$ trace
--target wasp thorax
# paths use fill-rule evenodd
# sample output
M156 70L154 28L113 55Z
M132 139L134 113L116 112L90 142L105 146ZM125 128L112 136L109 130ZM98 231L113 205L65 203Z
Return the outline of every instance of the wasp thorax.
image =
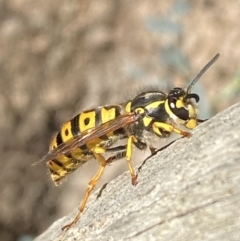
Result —
M183 125L188 128L192 129L197 126L197 111L196 104L199 100L199 96L196 94L192 93L188 93L182 89L180 88L174 88L169 92L166 103L166 109L170 117L171 118L176 122ZM195 101L192 100L195 99Z

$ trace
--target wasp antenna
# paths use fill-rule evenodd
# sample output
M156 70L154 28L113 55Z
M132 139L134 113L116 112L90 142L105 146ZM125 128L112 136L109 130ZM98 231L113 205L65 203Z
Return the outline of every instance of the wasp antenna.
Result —
M210 67L214 64L219 57L220 55L218 52L202 69L193 80L189 86L188 86L187 90L187 94L192 92L191 91L192 88L195 84L201 77L209 68Z

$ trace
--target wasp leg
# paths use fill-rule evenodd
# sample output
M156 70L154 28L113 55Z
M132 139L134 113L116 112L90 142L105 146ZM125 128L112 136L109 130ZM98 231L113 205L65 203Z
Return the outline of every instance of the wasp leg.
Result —
M137 183L137 175L135 173L131 159L132 157L132 151L133 143L137 143L139 141L132 135L130 136L129 136L127 144L126 154L126 158L128 165L129 170L131 175L132 181L132 185L136 185Z
M77 223L76 222L80 219L80 217L83 212L88 199L90 194L94 188L101 177L107 164L107 163L103 156L95 151L94 149L93 152L93 153L95 157L98 161L100 166L95 175L88 184L88 188L86 190L84 198L79 207L79 209L77 214L71 223L68 224L62 227L63 232L64 231L67 230ZM100 147L99 151L103 152L104 149L101 149Z
M110 164L114 161L116 161L125 157L126 157L126 145L124 146L119 146L107 149L106 148L106 152L112 152L116 151L117 153L112 156L109 157L106 161L107 164ZM102 192L106 187L108 183L105 183L100 190L98 194L96 199L98 199L100 196L101 198Z
M127 145L121 145L114 147L105 149L105 152L112 152L116 153L117 152L121 152L125 150L126 152Z
M160 130L159 129L159 128L170 133L174 131L175 132L181 135L186 137L190 137L192 133L186 132L173 126L172 125L160 122L154 122L152 126L153 127L153 131L157 134L161 136L162 134Z
M111 156L106 160L107 164L111 164L114 161L116 161L125 157L126 157L126 151L127 145L120 145L122 146L118 146L111 148L109 148L105 150L106 154L107 152L111 152L115 154Z
M128 139L128 141L127 145L119 146L111 148L106 149L106 152L117 152L115 155L111 156L106 160L107 164L109 164L112 162L123 158L126 157L132 180L132 184L135 185L137 184L137 176L134 171L133 165L131 160L132 154L132 148L133 144L142 150L146 148L147 146L146 144L139 141L136 137L132 136L131 135Z

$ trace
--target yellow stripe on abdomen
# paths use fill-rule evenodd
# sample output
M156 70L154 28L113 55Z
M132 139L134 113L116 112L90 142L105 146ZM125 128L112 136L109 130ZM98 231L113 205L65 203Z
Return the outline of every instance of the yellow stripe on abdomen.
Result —
M79 116L79 126L80 132L82 132L88 129L95 127L96 123L96 113L93 109L92 111L86 112L82 112Z
M116 108L114 107L110 108L102 107L101 112L101 119L102 123L106 123L106 122L115 118L116 118Z

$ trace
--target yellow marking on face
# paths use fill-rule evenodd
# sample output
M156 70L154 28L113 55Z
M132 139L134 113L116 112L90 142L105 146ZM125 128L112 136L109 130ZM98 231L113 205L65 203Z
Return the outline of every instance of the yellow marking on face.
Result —
M116 116L116 109L114 108L109 109L103 108L101 110L101 115L102 123L106 123L106 122L115 118Z
M184 105L183 98L179 98L181 99L177 100L176 104L176 108L184 108L185 106Z
M90 128L91 128L95 127L96 119L96 115L95 111L92 111L88 112L84 112L80 114L79 125L80 131L82 132Z
M180 118L175 114L174 114L170 108L169 104L169 100L166 100L165 103L164 108L165 106L165 110L167 113L171 118L180 120ZM184 105L184 104L183 100L177 100L175 108L179 108L178 109L182 108L186 108Z

